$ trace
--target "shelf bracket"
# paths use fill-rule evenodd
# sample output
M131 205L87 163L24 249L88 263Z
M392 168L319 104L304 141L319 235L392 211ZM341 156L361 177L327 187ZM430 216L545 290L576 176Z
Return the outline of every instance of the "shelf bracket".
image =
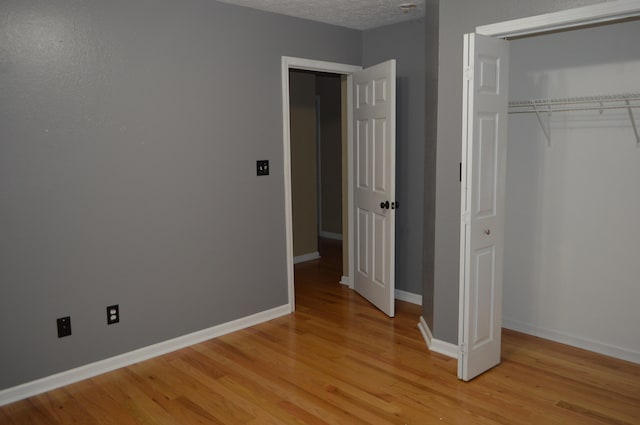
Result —
M629 99L626 99L625 102L626 103L629 116L634 133L636 140L637 147L639 147L640 149L640 138L633 113L632 110Z
M551 144L550 124L551 114L551 109L549 109L548 114L548 129L544 124L542 118L535 102L533 102L533 108L539 123L544 134L547 140L547 144L550 148Z

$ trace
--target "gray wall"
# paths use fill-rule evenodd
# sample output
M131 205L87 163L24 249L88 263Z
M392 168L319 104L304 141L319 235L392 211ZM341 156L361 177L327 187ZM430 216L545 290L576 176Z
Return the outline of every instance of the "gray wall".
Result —
M0 389L5 388L287 303L281 101L281 55L287 55L354 64L361 64L361 33L349 30L203 0L154 0L72 1L4 0L0 6L0 220L3 228L0 243ZM57 340L55 318L71 315L73 336ZM121 323L107 327L104 307L116 303L121 307ZM256 178L256 159L271 160L271 176Z
M437 127L435 203L425 198L425 203L435 207L435 233L432 239L425 240L425 251L429 252L432 245L434 250L434 270L425 270L424 290L433 292L433 311L427 309L423 312L425 319L433 321L431 330L435 338L457 344L458 308L459 249L459 221L460 199L459 166L461 153L462 61L463 34L473 32L476 26L602 2L598 0L543 0L539 1L521 0L516 1L508 0L448 0L439 2L439 51L437 57L433 57L434 51L426 59L427 63L438 61L438 98L427 98L427 111L436 108L438 112ZM435 196L427 186L425 196ZM427 224L431 218L428 211L424 216Z
M291 194L292 206L293 252L294 257L313 254L318 252L318 190L316 124L316 75L311 72L295 70L289 70L290 127Z
M316 73L316 93L320 101L319 125L320 133L320 172L321 186L320 190L321 208L321 232L325 232L342 235L342 138L341 76L337 74Z
M429 328L433 329L434 296L435 224L436 156L437 152L438 84L439 20L439 0L427 0L425 4L425 58L430 58L425 63L425 126L424 184L423 209L424 213L423 234L423 316Z
M391 25L363 32L363 66L370 66L391 59L397 59L397 122L396 145L396 196L401 206L396 213L396 288L416 294L422 294L423 226L424 164L425 69L425 20L414 20L406 23Z

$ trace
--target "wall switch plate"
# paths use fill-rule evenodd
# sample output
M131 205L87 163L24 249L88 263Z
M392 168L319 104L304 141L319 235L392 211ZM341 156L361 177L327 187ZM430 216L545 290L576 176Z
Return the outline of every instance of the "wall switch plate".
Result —
M267 160L258 160L257 163L257 176L262 176L269 175L269 161Z
M58 318L57 321L58 338L60 338L71 335L72 334L71 329L71 327L70 316L66 316L68 317Z
M114 324L119 322L119 306L117 305L113 305L106 308L107 312L107 324L109 325Z

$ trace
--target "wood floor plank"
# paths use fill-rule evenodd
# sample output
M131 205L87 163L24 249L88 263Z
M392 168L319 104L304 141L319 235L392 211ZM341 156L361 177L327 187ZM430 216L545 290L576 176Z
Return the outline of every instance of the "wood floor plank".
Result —
M285 379L286 375L295 373L295 368L300 368L301 364L296 362L287 364L285 361L282 366L274 365L268 356L263 356L270 363L266 366L259 363L258 358L252 359L241 354L237 355L238 350L234 348L232 352L226 351L230 346L216 341L214 348L207 351L212 360L229 368L229 373L233 375L235 370L241 369L244 373L238 374L237 379L245 379L248 385L255 386L259 383L263 388L254 388L259 392L271 394L282 399L294 399L309 411L315 410L314 405L320 410L320 416L333 415L333 423L354 423L354 418L351 413L346 410L338 408L324 400L316 393L298 385L289 385Z
M355 292L338 283L342 272L339 242L323 240L320 247L322 259L296 265L296 312L262 324L5 406L0 407L0 425L85 424L113 425L174 424L320 425L385 424L564 425L640 425L640 365L611 358L509 330L503 332L502 364L466 384L456 378L456 361L440 354L429 352L416 325L420 315L420 306L397 301L395 318L388 318Z
M34 403L39 410L41 410L44 416L50 418L52 423L61 424L80 424L93 422L91 415L87 412L82 404L74 397L66 391L51 391L32 398Z

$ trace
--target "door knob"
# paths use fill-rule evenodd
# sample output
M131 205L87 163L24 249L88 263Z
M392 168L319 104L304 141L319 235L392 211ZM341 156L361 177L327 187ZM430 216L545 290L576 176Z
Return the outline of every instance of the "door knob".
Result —
M389 201L385 201L380 203L380 207L383 209L389 209Z
M483 233L486 235L490 235L491 234L491 230L489 229L485 229Z

